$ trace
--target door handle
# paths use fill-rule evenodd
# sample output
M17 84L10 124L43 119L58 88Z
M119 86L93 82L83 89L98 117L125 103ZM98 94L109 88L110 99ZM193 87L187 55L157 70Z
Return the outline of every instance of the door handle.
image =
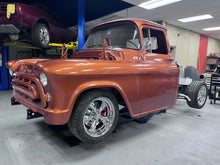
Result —
M169 61L173 61L175 59L171 58L167 58L166 60Z

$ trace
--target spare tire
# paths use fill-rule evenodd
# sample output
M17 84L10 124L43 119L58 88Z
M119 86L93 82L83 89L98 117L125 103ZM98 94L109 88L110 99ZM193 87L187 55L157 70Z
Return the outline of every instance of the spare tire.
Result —
M196 68L192 66L188 66L184 69L185 77L188 77L192 79L192 81L199 80L201 79L199 77L200 75Z
M187 96L192 100L190 101L187 100L188 107L189 106L193 108L201 109L205 104L207 99L207 88L206 84L202 81L193 81L187 88L186 90Z

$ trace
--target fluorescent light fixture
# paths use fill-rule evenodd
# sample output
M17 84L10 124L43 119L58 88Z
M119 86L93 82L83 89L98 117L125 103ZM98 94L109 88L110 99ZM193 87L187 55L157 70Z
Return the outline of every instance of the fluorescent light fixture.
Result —
M209 14L204 14L206 15L200 15L186 18L180 19L177 20L184 23L190 22L192 22L196 21L209 19L213 18L213 16Z
M211 27L213 28L208 28L202 29L205 31L215 31L220 30L220 27Z
M161 7L161 6L165 6L173 3L175 3L183 0L151 0L146 2L145 2L138 5L139 6L141 7L149 10Z

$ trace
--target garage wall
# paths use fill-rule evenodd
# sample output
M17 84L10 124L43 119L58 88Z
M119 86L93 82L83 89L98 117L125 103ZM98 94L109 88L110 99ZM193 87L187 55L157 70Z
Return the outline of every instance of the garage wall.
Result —
M217 40L212 38L209 38L208 41L208 48L207 55L210 55L210 53L220 53L220 41Z
M32 53L31 55L32 49L22 48L21 47L9 46L10 58L10 60L23 59L27 59L32 57ZM24 43L17 41L16 43L17 45L28 46L33 46L27 43ZM22 52L24 53L20 53L17 57L16 59L16 55L19 53L17 52Z
M29 49L19 48L12 46L9 47L10 55L10 60L23 59L27 59L32 58L32 57L31 53L23 53L17 56L17 59L16 56L18 53L19 52L30 52L33 50Z
M169 40L171 46L176 46L176 49L175 60L179 62L178 63L184 67L191 65L197 68L197 61L199 52L200 38L200 34L190 31L171 25L164 23L166 24L164 24L167 29L168 36ZM220 53L220 41L213 38L208 38L208 47L206 55L208 55L211 53ZM201 66L202 68L205 66ZM206 63L202 64L205 65L205 64Z
M191 65L196 67L197 65L197 58L199 50L199 46L200 36L198 33L196 33L179 28L168 24L166 25L168 32L167 30L169 41L171 46L176 46L176 50L175 59L178 63L184 67Z

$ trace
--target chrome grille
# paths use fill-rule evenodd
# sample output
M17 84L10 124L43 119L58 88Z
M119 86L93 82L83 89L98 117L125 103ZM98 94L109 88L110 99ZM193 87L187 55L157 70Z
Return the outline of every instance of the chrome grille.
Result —
M35 104L41 107L44 107L43 101L41 97L40 98L39 88L35 82L27 77L14 76L12 80L12 84L14 89L14 93L19 94L19 98L20 97L29 101L30 102Z

